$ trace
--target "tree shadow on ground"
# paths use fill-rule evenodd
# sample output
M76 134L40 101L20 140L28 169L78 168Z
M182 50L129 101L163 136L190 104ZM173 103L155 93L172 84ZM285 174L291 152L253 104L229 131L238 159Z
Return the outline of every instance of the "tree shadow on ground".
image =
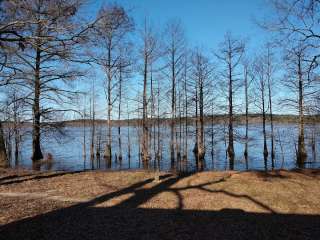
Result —
M44 172L28 174L18 175L11 175L0 178L0 186L3 185L8 185L20 183L33 180L38 180L51 178L56 177L58 177L69 174L75 174L83 172L86 172L84 171L63 171L59 172Z
M320 215L279 214L271 208L247 195L240 195L222 190L214 190L206 188L206 186L219 183L223 181L227 181L228 177L202 184L180 188L171 188L174 184L189 175L178 176L166 175L160 182L149 188L142 188L147 184L151 183L154 179L149 179L139 182L121 190L103 195L90 201L18 221L0 227L0 239L80 239L185 239L315 239L319 239L320 233ZM183 210L183 198L179 192L188 189L200 189L211 194L222 193L237 199L244 198L271 213L250 213L237 209L226 209L219 211ZM179 201L179 206L175 209L151 209L139 208L139 206L159 194L166 191L175 193ZM112 207L97 207L96 205L126 194L132 194L129 198Z

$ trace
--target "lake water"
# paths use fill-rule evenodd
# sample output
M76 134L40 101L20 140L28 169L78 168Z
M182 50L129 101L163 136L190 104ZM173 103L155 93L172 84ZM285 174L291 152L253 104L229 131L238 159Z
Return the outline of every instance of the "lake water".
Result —
M41 170L73 170L96 169L136 169L143 168L139 156L139 137L140 129L137 127L121 127L122 155L122 161L118 161L116 156L118 153L118 143L117 126L112 129L113 134L112 151L113 156L111 166L102 158L105 145L106 128L102 126L97 126L97 132L101 137L101 158L90 159L91 127L66 127L63 131L64 135L53 133L44 133L42 136L42 151L45 156L49 154L53 157L53 161L48 161L41 166ZM225 134L227 127L222 124L215 124L213 128L209 125L205 127L206 139L205 170L227 170L229 166L229 162L226 156L226 142ZM291 169L296 167L296 158L295 153L297 138L297 124L275 124L275 168L280 168ZM249 129L249 158L248 165L249 169L253 169L260 170L264 169L264 162L262 152L263 141L262 128L262 124L250 124ZM320 136L319 132L320 124L315 126L306 125L306 135L305 139L308 156L305 166L307 168L316 168L320 167ZM13 156L11 162L12 168L16 165L32 168L31 153L31 131L25 130L18 160L16 161ZM246 164L243 156L244 146L243 137L245 133L245 125L236 125L235 128L235 170L246 170ZM170 130L169 126L162 126L160 132L162 151L162 157L160 161L160 170L170 170ZM194 155L192 151L195 142L194 127L189 126L187 142L188 146L188 160L177 163L177 168L184 171L191 171L195 170L196 163ZM151 159L149 165L150 169L155 166L155 157L151 150ZM268 136L268 148L269 152L268 167L271 170L270 148L270 139ZM86 138L86 157L83 153L84 131ZM131 157L128 156L128 133L130 137ZM153 139L149 149L154 149ZM214 140L212 145L212 132L214 132ZM316 141L312 149L312 139ZM179 143L179 133L177 142ZM282 145L281 149L280 141Z

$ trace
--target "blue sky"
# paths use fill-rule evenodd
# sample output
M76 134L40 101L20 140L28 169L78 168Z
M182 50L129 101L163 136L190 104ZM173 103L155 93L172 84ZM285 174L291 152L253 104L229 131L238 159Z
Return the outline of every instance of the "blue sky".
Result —
M229 31L235 36L247 40L247 52L249 49L249 55L261 50L265 42L270 36L255 23L255 19L261 20L272 14L268 8L267 0L115 0L111 1L99 0L88 0L89 5L85 10L89 16L94 17L96 13L104 3L117 3L125 8L133 18L138 29L140 29L146 16L156 30L162 33L167 22L172 19L180 19L186 31L186 36L190 47L200 47L209 51L208 55L214 57L212 52L217 50L219 43L223 41L225 33ZM102 91L98 101L100 103L98 108L103 116L105 114L105 98ZM140 76L137 74L135 82L139 82ZM136 83L135 90L141 86ZM103 77L102 71L98 76ZM136 93L138 91L132 90Z
M265 32L260 29L254 22L254 18L261 19L268 14L268 10L266 0L117 0L109 2L115 2L120 4L126 8L134 19L137 25L141 24L145 16L150 19L155 27L161 29L169 19L180 19L185 27L188 40L191 46L199 46L211 49L217 48L218 43L222 41L225 32L230 31L235 35L250 39L250 45L255 46L267 38ZM102 0L95 1L91 0L90 8L95 12L106 1Z

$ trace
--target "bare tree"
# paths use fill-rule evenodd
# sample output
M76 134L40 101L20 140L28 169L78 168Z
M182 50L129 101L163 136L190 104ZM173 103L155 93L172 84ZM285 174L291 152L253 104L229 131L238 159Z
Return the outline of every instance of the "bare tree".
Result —
M203 55L198 48L194 53L192 57L192 74L191 78L193 79L195 88L194 92L195 106L196 128L196 139L194 148L194 152L196 156L196 163L198 170L203 170L204 168L205 144L205 140L204 121L206 105L206 97L210 90L209 85L211 78L212 69L209 62L208 58Z
M299 120L298 141L297 154L297 165L302 168L307 157L307 153L305 147L305 129L304 124L305 120L305 112L308 104L308 98L312 97L312 95L317 94L313 86L312 81L309 81L310 77L309 66L307 62L305 62L306 57L308 48L300 45L300 46L295 47L288 49L287 53L285 57L285 61L287 66L287 73L285 76L283 83L293 94L293 95L283 99L285 104L289 107L293 107L293 109L298 110Z
M142 131L141 150L141 154L144 168L148 167L150 157L149 146L149 127L150 129L148 118L148 90L147 92L148 84L149 74L152 69L151 67L153 62L156 60L158 53L157 54L158 48L156 38L151 28L148 24L147 20L145 20L144 27L142 34L142 38L143 44L142 49L140 53L143 59L143 71L142 69L143 78L142 109L143 107L142 120Z
M170 80L171 111L170 140L170 150L171 168L174 169L175 167L175 151L178 147L177 144L176 133L177 111L177 94L179 81L181 80L183 68L183 58L185 50L185 42L184 31L180 21L175 20L168 23L165 31L167 35L166 51L167 65L168 71L167 76Z
M91 94L90 99L90 110L91 128L91 134L90 153L90 158L92 162L94 159L95 153L95 149L96 131L96 122L95 124L96 112L95 107L96 103L95 78L92 78Z
M264 28L279 35L279 42L287 43L287 41L297 43L301 45L307 46L307 45L313 49L312 54L308 55L309 69L318 67L319 63L320 53L319 49L320 43L320 32L319 28L320 8L320 2L317 0L273 0L269 2L275 14L268 21L261 24Z
M184 151L183 158L187 165L188 153L188 135L189 131L188 124L188 114L189 96L189 88L188 90L189 84L189 76L190 66L187 52L185 52L183 63L183 75L182 80L183 88L184 112L184 123L185 127L184 132Z
M112 154L111 146L112 140L111 122L113 105L116 101L116 97L113 97L113 91L117 87L116 75L118 71L121 60L119 49L119 47L123 42L128 33L133 30L133 21L128 15L123 7L113 4L115 5L104 5L100 10L98 14L96 26L94 30L94 38L93 40L98 50L93 52L92 57L96 63L103 67L106 74L105 92L107 100L107 140L104 157L107 161L111 162Z
M228 97L227 95L228 101L228 146L227 150L229 158L229 166L232 171L234 168L234 160L235 156L234 147L234 129L233 125L234 117L234 95L237 88L235 85L237 82L237 68L242 58L244 52L245 46L242 40L238 40L233 38L230 33L226 33L224 41L220 45L219 53L216 55L218 59L222 61L225 65L226 69L225 70L224 79L228 82L227 86Z
M128 90L127 85L130 74L132 70L132 48L131 43L127 42L119 46L119 53L120 53L119 57L118 74L118 92L117 96L118 102L118 119L119 123L118 128L118 153L117 157L120 162L121 165L122 163L122 149L121 130L121 126L120 122L122 118L122 106L124 97L124 92Z
M263 139L263 147L264 165L266 172L268 168L267 159L268 161L268 149L267 142L266 123L266 119L267 107L266 102L267 80L267 71L265 67L264 62L263 55L262 57L258 57L255 59L254 72L256 76L255 81L256 81L256 85L257 95L256 105L261 111L262 117Z
M245 145L244 154L246 165L246 169L250 168L249 167L248 158L249 158L248 154L249 134L249 95L250 81L249 82L250 73L249 64L246 60L243 65L244 82L245 98L245 127L246 125L245 132Z
M298 143L297 154L297 163L299 167L302 167L307 155L304 144L304 118L306 103L306 95L310 99L310 95L305 93L305 88L308 87L316 82L319 84L319 78L315 78L314 73L319 66L320 50L320 32L319 28L320 8L320 2L317 0L272 0L270 5L274 12L272 19L260 25L272 32L276 33L280 45L287 49L290 45L292 50L287 51L286 58L295 59L295 74L297 81L297 85L293 88L297 89L298 101L299 123ZM313 87L313 94L311 94L314 102L318 95L315 87ZM290 83L290 89L293 89ZM291 68L291 73L293 73Z
M265 58L266 70L267 83L268 93L269 116L270 120L271 138L271 159L272 169L274 169L275 165L275 143L274 145L275 139L274 127L273 114L273 88L275 81L273 76L275 70L274 65L275 60L271 51L271 47L272 47L270 43L269 42L266 46L266 54Z
M24 43L25 39L20 33L20 28L24 27L25 23L17 18L17 16L13 16L10 18L7 17L5 10L7 2L3 1L0 1L0 74L1 72L0 79L1 79L0 86L1 87L8 85L10 79L11 73L5 72L3 76L2 74L5 68L9 68L9 72L13 71L12 68L8 62L9 55L14 51L18 49L24 50ZM2 121L0 119L0 167L8 167L9 165L8 159L6 151L5 143L3 131ZM16 140L16 150L18 146L18 142ZM17 136L17 130L16 132L15 136ZM14 139L17 140L17 138Z
M84 41L83 34L85 30L80 28L77 19L77 13L83 2L78 0L70 1L56 1L54 2L45 0L41 1L6 1L5 16L11 19L19 15L19 20L24 22L25 26L20 32L24 40L24 51L15 51L14 60L15 75L14 78L15 84L19 84L25 88L27 93L26 96L27 101L32 107L33 132L32 135L32 160L35 162L43 158L40 141L41 141L41 130L45 125L52 127L50 123L56 112L64 112L67 110L55 108L64 104L73 96L73 91L68 89L68 83L83 74L78 69L74 68L72 63L76 60L75 53L79 56L79 44ZM46 120L46 124L41 124L42 120Z

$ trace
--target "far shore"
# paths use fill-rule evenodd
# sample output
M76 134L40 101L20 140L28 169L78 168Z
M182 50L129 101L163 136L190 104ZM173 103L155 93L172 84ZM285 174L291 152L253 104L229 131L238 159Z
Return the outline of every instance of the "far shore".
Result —
M71 126L80 127L92 125L93 120L87 119L77 119L73 120L68 120L56 122L50 122L51 124L55 124L63 126ZM299 119L298 115L287 115L273 114L273 120L275 123L282 124L299 123ZM142 119L122 119L120 120L111 120L111 126L140 126ZM227 115L215 115L213 116L205 116L205 124L222 124L227 123L228 119ZM304 118L304 124L320 124L320 115L306 115ZM262 123L262 114L249 114L248 119L249 124L253 124ZM194 124L196 119L193 117L189 117L186 119L183 117L174 119L175 124L185 124L186 120L188 125ZM157 119L156 117L152 119L148 119L149 123L160 121L161 125L168 125L172 123L172 120L169 118L161 118ZM239 114L234 116L234 124L245 124L245 115ZM101 125L107 125L107 120L103 119L96 119L94 124ZM33 123L29 122L23 122L20 124L24 127L31 127ZM270 123L270 117L266 115L266 121ZM14 123L8 122L3 122L3 125L13 124Z

